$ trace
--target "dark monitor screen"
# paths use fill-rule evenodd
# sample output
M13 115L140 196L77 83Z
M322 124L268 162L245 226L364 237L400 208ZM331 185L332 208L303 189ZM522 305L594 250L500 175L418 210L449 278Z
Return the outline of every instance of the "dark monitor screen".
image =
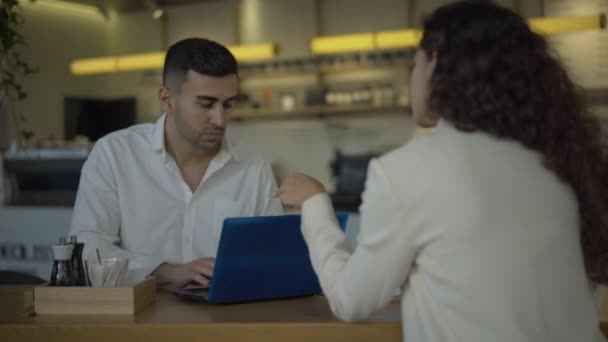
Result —
M64 124L65 140L73 140L76 135L81 135L86 136L93 142L109 133L134 125L136 121L136 98L107 99L98 99L67 97L64 100Z

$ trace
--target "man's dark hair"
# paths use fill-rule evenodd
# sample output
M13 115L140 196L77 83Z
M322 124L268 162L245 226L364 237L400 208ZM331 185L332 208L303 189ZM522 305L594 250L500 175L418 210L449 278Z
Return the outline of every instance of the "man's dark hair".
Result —
M221 77L233 74L237 74L238 69L236 59L228 49L219 43L207 39L199 38L189 38L177 42L168 49L165 59L163 73L163 84L166 86L179 86L184 80L186 74L190 69L200 74L208 76Z

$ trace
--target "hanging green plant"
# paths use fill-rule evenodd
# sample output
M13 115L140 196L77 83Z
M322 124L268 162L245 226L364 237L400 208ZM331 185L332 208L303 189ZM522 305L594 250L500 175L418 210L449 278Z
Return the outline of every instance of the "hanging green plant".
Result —
M0 110L6 110L10 111L11 117L18 133L16 137L18 146L22 146L22 139L27 141L33 136L33 132L29 126L29 122L26 116L17 110L17 103L26 99L28 95L20 82L22 78L38 71L38 68L34 68L24 61L22 57L19 53L18 48L26 45L23 36L18 32L18 28L24 23L24 19L21 8L18 0L0 0Z

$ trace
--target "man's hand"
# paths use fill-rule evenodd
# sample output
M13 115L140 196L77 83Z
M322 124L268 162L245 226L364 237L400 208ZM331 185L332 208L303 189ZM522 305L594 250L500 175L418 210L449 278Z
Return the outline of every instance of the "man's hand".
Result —
M215 260L215 258L201 258L185 264L172 264L164 263L158 266L152 273L156 278L158 286L161 287L167 287L182 288L190 284L196 284L204 286L208 286L213 275L213 271Z
M275 195L279 197L284 206L297 209L300 209L303 203L308 199L316 194L325 192L325 188L320 182L313 178L302 174L292 174L284 180L279 190Z

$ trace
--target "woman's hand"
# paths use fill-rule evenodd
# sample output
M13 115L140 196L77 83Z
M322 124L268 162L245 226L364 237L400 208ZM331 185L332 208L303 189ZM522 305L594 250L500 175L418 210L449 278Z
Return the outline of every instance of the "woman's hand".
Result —
M278 196L285 207L300 209L305 201L317 194L326 192L324 186L314 178L301 174L297 173L291 175L283 181L278 192L275 194Z

